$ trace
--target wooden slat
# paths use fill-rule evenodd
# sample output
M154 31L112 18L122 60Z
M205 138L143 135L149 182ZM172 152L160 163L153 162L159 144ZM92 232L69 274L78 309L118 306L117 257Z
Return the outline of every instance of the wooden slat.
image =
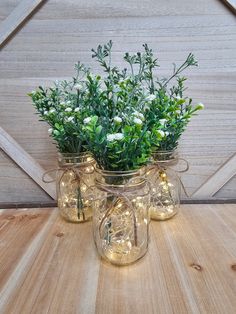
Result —
M0 49L4 44L15 31L25 22L28 17L32 15L32 13L46 0L22 0L19 4L12 12L0 25Z
M37 183L40 187L44 189L44 191L54 199L56 199L56 194L55 183L45 183L42 181L42 177L45 171L27 152L8 134L4 129L0 127L0 148L16 163ZM49 176L48 177L49 179L53 179Z
M4 314L32 313L39 314L69 313L124 314L134 313L138 314L165 313L187 314L194 313L235 314L236 302L235 296L236 292L235 272L236 268L236 220L229 217L235 213L236 205L183 205L179 214L174 218L165 222L151 222L149 251L146 256L136 263L125 267L116 267L100 260L96 253L92 237L91 223L77 224L71 224L64 221L59 216L54 208L50 216L46 211L47 221L37 216L41 214L39 209L9 211L5 209L0 216L0 266L0 278L4 278L0 283L0 312ZM40 230L36 236L40 220L42 225ZM22 235L17 237L15 230ZM30 226L31 217L34 226Z
M220 0L227 5L235 15L236 13L236 0Z
M201 197L202 198L212 196L228 182L236 173L236 153L224 164L206 181L192 196L193 198L197 198Z

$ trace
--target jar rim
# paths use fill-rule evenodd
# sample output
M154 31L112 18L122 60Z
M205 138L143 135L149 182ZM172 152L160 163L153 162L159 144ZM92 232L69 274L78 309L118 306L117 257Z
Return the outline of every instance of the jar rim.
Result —
M95 161L91 154L89 152L77 153L64 153L58 152L58 163L61 165L66 166L77 165L81 167L86 166L90 164L93 164ZM79 159L74 162L67 162L66 159L72 158ZM87 160L83 160L83 158L90 158Z

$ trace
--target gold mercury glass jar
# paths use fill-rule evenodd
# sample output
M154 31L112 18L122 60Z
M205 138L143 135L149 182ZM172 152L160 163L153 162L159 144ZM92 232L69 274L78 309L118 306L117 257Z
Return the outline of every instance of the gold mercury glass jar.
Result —
M144 256L148 249L149 229L149 221L150 189L146 179L143 176L144 169L140 170L119 172L96 169L95 191L96 195L93 205L93 229L95 242L99 255L111 263L118 265L126 265L134 262Z
M92 217L92 210L91 191L90 187L94 184L95 165L95 161L88 153L76 154L69 153L67 154L59 154L58 161L59 167L60 169L57 174L57 187L58 205L59 211L62 217L66 220L70 222L76 222L74 223L89 221Z
M147 176L148 180L151 184L151 200L150 213L151 219L158 220L167 220L176 215L179 209L180 203L180 181L178 176L176 172L172 167L178 163L178 154L175 150L173 151L157 151L152 154L152 161L151 165L147 169Z

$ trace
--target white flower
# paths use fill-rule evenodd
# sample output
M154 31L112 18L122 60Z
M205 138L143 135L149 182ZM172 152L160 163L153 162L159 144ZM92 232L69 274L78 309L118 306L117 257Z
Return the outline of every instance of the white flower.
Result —
M53 133L53 129L51 128L48 129L48 134L52 135L51 134Z
M114 136L115 134L115 139L118 140L120 140L124 138L124 137L123 133L115 133Z
M200 103L197 105L197 109L200 110L204 109L205 105L204 107L204 104Z
M133 115L137 117L138 118L139 118L143 120L144 119L144 115L141 113L137 111L134 111Z
M65 102L61 102L60 104L61 106L65 106L66 105Z
M168 136L170 134L167 130L165 133L165 136Z
M115 133L113 134L107 134L107 140L110 142L115 140L119 140L123 139L124 136L123 133Z
M56 111L53 107L52 109L50 109L49 113L54 113Z
M91 119L91 117L88 117L83 120L84 124L86 124L90 123Z
M165 125L165 124L167 120L165 119L160 119L159 121L161 125Z
M115 116L113 120L115 121L113 122L121 123L122 122L122 118L118 117L120 116Z
M133 120L135 124L142 125L142 120L138 118L135 117Z
M69 117L65 120L67 120L67 122L72 122L74 119L74 117Z
M72 108L68 107L64 110L67 112L71 112L72 110Z
M182 101L185 102L185 99L181 98L180 96L176 96L176 100L178 101Z
M76 112L79 112L80 110L80 108L78 107L77 108L76 107L74 111Z
M112 141L116 139L115 138L114 134L107 134L107 139L108 141Z
M150 95L146 97L147 102L148 101L151 101L155 99L157 97L155 95L151 94Z
M46 115L48 114L48 111L45 110L43 114Z
M157 133L162 137L164 137L165 136L165 132L162 130L158 130Z
M76 84L75 86L74 84L74 88L78 91L79 91L84 87L80 84Z

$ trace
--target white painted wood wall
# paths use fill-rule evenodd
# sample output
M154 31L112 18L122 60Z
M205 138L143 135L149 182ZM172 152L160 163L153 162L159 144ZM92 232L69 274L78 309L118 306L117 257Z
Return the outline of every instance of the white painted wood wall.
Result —
M91 64L90 49L110 39L114 40L114 62L119 65L120 55L127 51L134 52L141 49L142 43L146 42L157 52L161 66L159 75L168 75L172 67L172 62L181 63L191 50L199 61L200 66L188 73L188 93L194 100L203 102L207 108L193 119L181 141L180 154L190 162L190 170L181 177L188 192L195 199L213 200L218 199L236 199L236 36L236 17L220 0L145 0L141 1L135 0L82 0L78 1L72 0L1 0L0 7L0 148L0 203L50 202L54 194L52 186L45 187L39 179L40 171L47 170L56 165L56 150L47 133L47 126L39 121L26 94L40 84L48 86L53 80L73 76L73 64L78 60ZM16 151L7 145L15 142ZM95 71L98 65L93 64Z

